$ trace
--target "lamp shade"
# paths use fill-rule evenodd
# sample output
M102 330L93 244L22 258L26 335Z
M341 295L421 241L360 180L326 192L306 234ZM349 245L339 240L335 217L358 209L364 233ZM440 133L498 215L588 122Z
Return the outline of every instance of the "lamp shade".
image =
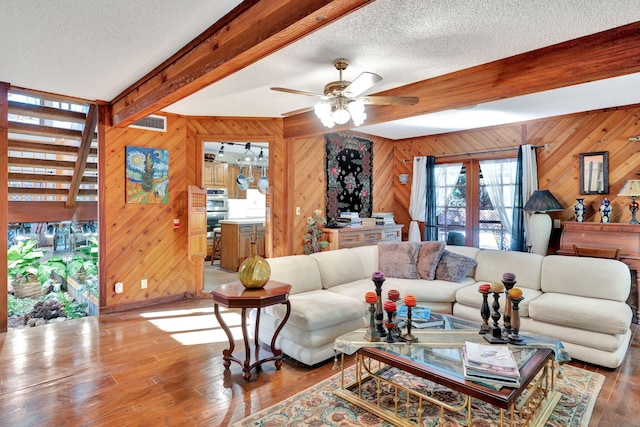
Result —
M536 190L531 196L523 208L524 211L531 212L539 212L560 211L564 209L561 205L549 190Z
M640 180L628 180L618 195L619 196L637 197L640 196Z

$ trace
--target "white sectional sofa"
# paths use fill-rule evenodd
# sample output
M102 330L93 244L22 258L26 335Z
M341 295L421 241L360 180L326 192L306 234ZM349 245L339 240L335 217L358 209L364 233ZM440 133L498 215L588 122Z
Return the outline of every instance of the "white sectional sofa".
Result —
M390 289L397 289L402 297L410 294L415 296L419 306L431 307L433 311L450 314L480 322L481 295L478 291L478 283L500 282L505 272L515 273L518 286L523 290L524 299L520 305L521 330L543 334L561 340L572 358L614 369L621 364L630 342L631 308L625 303L630 291L630 272L624 263L612 260L558 256L543 256L527 253L489 250L447 245L446 250L475 259L478 264L459 282L441 280L403 279L386 276L383 288L383 298ZM368 325L368 308L364 301L364 293L375 290L370 276L379 269L378 246L364 246L355 248L327 251L310 255L298 255L267 259L271 266L271 279L292 285L290 318L278 337L277 344L286 355L308 365L315 365L333 357L333 343L335 338L345 333ZM260 340L268 344L285 311L284 305L264 307L260 322Z

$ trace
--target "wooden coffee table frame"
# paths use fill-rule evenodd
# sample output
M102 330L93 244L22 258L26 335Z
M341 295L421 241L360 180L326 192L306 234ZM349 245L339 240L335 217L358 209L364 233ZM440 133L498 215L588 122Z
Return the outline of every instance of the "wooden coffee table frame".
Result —
M473 417L471 402L473 397L499 408L500 412L500 426L543 426L562 395L555 390L554 376L555 372L554 353L549 349L537 349L535 354L520 369L522 386L518 389L505 387L497 391L463 379L439 369L415 362L409 359L378 348L366 347L357 350L355 363L356 379L347 384L344 373L344 358L342 362L342 386L333 392L338 396L396 425L403 426L422 426L423 406L426 402L440 407L440 426L444 423L444 409L457 412L467 410L467 424L471 425ZM447 387L465 396L464 405L455 407L412 389L407 388L382 377L378 374L390 367L394 367L417 376ZM382 406L380 395L374 404L364 399L358 391L365 381L376 381L378 391L383 384L387 384L395 391L394 396L395 407L391 410ZM413 404L416 400L418 419L411 421L409 407ZM404 392L407 397L404 404L405 417L400 415L400 392Z
M262 289L251 290L246 288L240 283L232 283L223 285L211 292L214 302L214 313L229 341L229 349L223 350L224 369L229 369L232 361L240 364L243 368L243 379L248 382L251 377L251 370L255 367L259 370L261 364L270 361L274 361L276 370L280 370L282 363L282 351L275 347L276 339L289 318L290 312L290 303L288 299L291 285L270 280ZM259 344L259 329L261 308L277 304L286 304L286 314L275 331L270 344L271 353L262 350ZM242 330L245 353L244 361L234 357L233 353L235 348L234 337L219 311L219 305L229 308L242 308ZM252 354L247 325L247 314L246 309L257 309L253 344L254 354Z

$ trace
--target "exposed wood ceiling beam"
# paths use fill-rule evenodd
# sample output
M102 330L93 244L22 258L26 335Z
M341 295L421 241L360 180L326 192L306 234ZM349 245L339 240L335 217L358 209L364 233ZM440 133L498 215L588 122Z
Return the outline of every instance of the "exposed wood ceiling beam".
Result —
M9 101L9 113L19 115L61 121L77 123L84 123L86 117L85 113L38 105L22 103L13 101Z
M254 0L245 1L182 49L146 76L119 95L111 103L114 126L124 127L181 99L261 59L318 29L364 6L374 0Z
M75 162L71 161L48 160L44 159L25 158L9 157L8 162L9 166L31 167L49 169L59 169L74 170L75 166ZM87 163L85 169L97 171L97 163Z
M79 221L97 220L98 209L97 208L97 202L78 202L74 209L68 209L64 208L64 202L60 201L9 201L8 204L9 217L8 218L9 222L42 222L67 221L73 218Z
M640 21L631 24L536 50L408 85L376 94L392 96L417 96L421 99L417 105L409 106L367 107L367 119L365 124L373 124L499 100L617 76L640 72ZM325 133L329 130L322 125L313 112L284 118L284 138L290 138ZM349 125L330 129L331 132L349 129Z
M77 196L90 152L92 138L95 132L97 121L97 107L95 104L91 104L87 113L86 119L77 158L75 163L75 167L65 205L66 208L71 208L75 205Z
M64 145L49 143L45 143L26 141L22 141L13 139L9 139L9 150L13 151L34 152L47 153L78 156L78 147L69 145ZM91 148L90 155L97 156L97 148Z

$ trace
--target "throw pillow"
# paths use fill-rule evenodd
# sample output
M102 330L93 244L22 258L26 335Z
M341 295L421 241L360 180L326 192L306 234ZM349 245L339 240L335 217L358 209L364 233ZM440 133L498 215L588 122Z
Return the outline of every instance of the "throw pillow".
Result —
M462 281L477 263L475 259L462 255L446 250L444 250L436 270L435 279L457 282Z
M417 271L417 266L418 252L421 244L417 242L380 242L378 245L378 264L380 271L389 277L409 279L419 279L420 277Z
M418 254L417 271L421 278L427 280L433 280L435 277L437 267L445 247L445 241L431 241L429 242L421 242Z

